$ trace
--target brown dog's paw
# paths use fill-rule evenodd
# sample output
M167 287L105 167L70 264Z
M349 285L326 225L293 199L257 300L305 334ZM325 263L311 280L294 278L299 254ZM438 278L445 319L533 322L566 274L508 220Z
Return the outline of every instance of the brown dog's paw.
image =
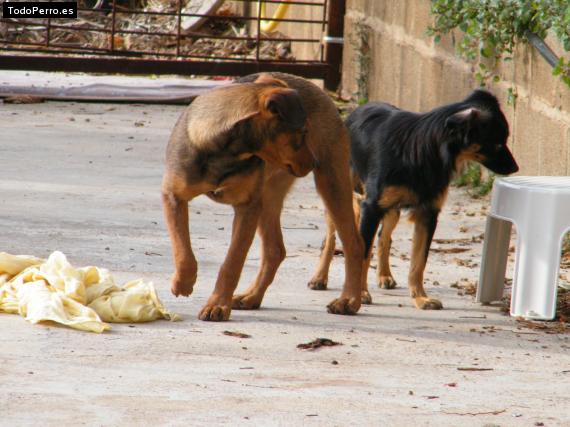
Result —
M311 280L307 285L310 289L315 290L326 290L327 288L327 283L326 281L316 280Z
M378 279L378 284L379 288L388 289L394 289L397 285L396 281L390 276L379 276Z
M261 299L256 294L248 293L234 295L232 299L232 309L243 310L251 310L258 309L261 304Z
M372 304L372 298L370 293L366 290L361 292L361 303L364 305L368 305Z
M196 281L197 277L197 271L192 274L188 274L180 275L177 272L173 275L171 283L171 293L177 297L180 296L187 296L191 295L193 291L193 287Z
M208 303L203 307L198 316L199 319L205 321L225 321L229 320L231 312L231 308L229 306L225 305L212 304Z
M443 305L439 300L431 298L425 297L418 297L414 299L414 302L417 308L425 310L439 310L443 309Z
M329 313L335 314L348 315L355 315L360 308L361 304L360 298L345 298L341 297L333 300L327 305L327 309Z

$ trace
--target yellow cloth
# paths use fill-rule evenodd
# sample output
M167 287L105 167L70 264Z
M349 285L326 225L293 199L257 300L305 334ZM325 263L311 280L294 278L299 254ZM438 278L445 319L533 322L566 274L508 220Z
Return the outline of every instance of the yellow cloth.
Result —
M12 255L0 251L0 312L15 313L23 316L32 323L44 321L53 321L76 329L100 333L111 328L106 322L145 322L160 319L179 320L178 316L167 311L159 299L152 283L141 280L130 281L121 287L117 286L108 270L92 266L75 269L67 260L63 253L55 251L46 260L24 255Z

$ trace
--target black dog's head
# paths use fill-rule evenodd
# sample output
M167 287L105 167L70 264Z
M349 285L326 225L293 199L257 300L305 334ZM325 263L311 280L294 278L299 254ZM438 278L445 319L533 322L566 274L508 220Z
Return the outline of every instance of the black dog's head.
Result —
M507 141L509 134L508 124L496 98L488 92L481 90L476 90L461 105L461 109L449 116L446 120L445 125L459 145L457 159L458 163L467 160L478 161L486 167L497 174L506 175L517 172L519 168L512 154L507 146Z

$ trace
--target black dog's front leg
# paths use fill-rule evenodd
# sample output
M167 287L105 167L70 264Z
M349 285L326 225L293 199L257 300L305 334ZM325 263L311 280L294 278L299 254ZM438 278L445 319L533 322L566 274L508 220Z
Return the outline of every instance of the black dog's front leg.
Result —
M412 219L415 225L413 238L412 249L411 265L409 273L409 286L411 295L417 308L424 309L443 309L442 303L438 300L434 299L428 297L424 289L423 282L423 276L433 236L437 226L438 211L431 209L422 209L413 212Z

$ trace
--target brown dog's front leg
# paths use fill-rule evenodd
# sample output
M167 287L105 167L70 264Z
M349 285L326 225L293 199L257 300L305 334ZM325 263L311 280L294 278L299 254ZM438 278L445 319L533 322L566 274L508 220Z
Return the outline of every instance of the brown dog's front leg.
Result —
M183 200L177 197L174 193L167 190L163 190L162 199L165 217L171 240L175 267L175 272L172 278L171 287L171 292L176 296L188 296L192 293L197 277L197 263L191 248L189 232L188 204L188 200Z
M245 292L234 296L232 304L234 309L248 310L259 308L268 287L273 281L279 267L285 258L286 254L280 222L280 217L285 197L292 185L295 178L288 174L279 172L274 175L264 184L262 208L257 230L261 239L262 247L261 267L254 281L250 285Z
M254 238L257 225L261 210L261 200L256 200L244 205L240 205L234 206L235 217L233 222L231 244L223 264L219 272L214 291L209 298L207 303L202 309L199 314L199 319L207 321L224 321L229 319L232 305L232 297L239 280L247 254Z
M424 289L423 282L423 276L433 235L436 229L438 212L429 211L427 212L414 212L412 218L415 224L412 246L412 250L411 265L409 275L409 286L411 295L417 308L432 310L438 310L443 308L442 304L439 300L428 297Z

